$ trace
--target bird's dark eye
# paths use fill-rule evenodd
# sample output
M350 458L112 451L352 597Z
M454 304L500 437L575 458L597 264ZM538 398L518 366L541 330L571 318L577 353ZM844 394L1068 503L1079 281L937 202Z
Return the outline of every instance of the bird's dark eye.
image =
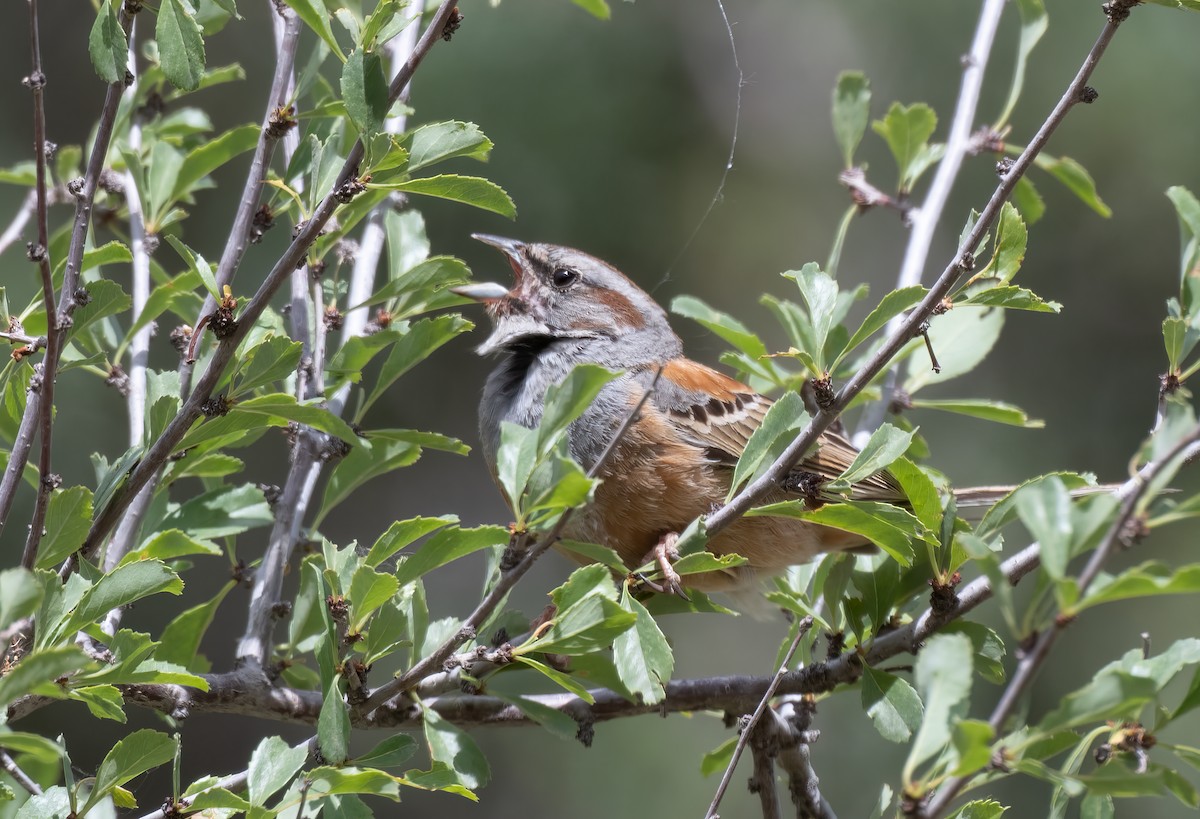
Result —
M551 279L554 286L561 289L565 289L575 283L579 278L579 272L568 268L558 268L553 271Z

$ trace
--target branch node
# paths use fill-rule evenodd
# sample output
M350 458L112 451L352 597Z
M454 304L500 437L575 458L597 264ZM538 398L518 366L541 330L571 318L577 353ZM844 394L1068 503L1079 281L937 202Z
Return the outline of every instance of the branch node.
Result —
M1080 91L1078 97L1078 102L1085 104L1090 104L1094 102L1098 99L1099 95L1098 91L1094 88L1090 86L1084 86Z
M451 41L452 37L460 28L465 17L456 5L451 11L442 31L441 38L447 42Z
M28 75L22 79L22 84L31 90L40 90L46 85L47 79L45 74L40 71L36 71Z
M266 132L268 137L272 139L278 139L297 126L296 111L294 104L285 107L281 106L273 110L269 116Z
M1010 157L1004 157L997 161L995 169L998 176L1004 179L1011 172L1015 164L1015 160Z
M1142 0L1110 0L1102 5L1102 9L1105 15L1111 24L1115 26L1121 24L1129 17L1131 9L1135 6L1140 4Z

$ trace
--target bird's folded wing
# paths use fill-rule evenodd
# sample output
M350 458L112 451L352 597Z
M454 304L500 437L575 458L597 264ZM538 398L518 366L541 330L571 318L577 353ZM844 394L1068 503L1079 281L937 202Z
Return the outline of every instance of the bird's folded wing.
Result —
M686 359L675 359L664 366L655 399L685 439L704 449L710 462L733 466L742 455L750 438L761 423L773 401L732 378L705 366ZM794 468L795 473L810 472L827 481L840 476L859 453L844 437L828 432L822 436L817 449ZM881 471L856 484L849 496L854 499L890 501L904 500L903 491L889 474Z

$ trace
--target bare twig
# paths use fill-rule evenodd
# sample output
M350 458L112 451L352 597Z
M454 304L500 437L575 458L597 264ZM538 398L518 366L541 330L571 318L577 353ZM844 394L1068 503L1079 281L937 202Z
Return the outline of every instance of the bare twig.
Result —
M26 404L0 484L0 533L2 531L13 502L30 453L40 415L41 392L43 365L38 363L34 368L29 387L26 392Z
M11 777L24 789L33 796L39 796L43 793L41 787L21 769L7 752L0 750L0 769L4 770Z
M754 732L755 727L769 706L769 700L773 697L788 669L790 662L804 637L812 627L813 621L812 616L806 616L799 624L797 631L780 667L767 687L753 713L740 728L741 732L730 761L723 775L713 799L705 815L707 819L718 819L717 810L731 780L741 755ZM770 788L774 790L773 780Z
M818 787L820 781L812 764L809 746L819 737L819 732L810 730L815 706L806 699L793 695L783 699L778 708L767 714L773 721L778 747L777 761L788 776L791 798L797 810L797 819L837 819L836 815Z
M872 356L836 395L831 403L814 415L808 425L762 476L751 482L726 505L706 519L707 532L711 536L728 527L777 486L779 482L817 441L852 400L867 387L892 359L917 333L965 271L974 266L973 254L997 217L1018 181L1026 172L1071 108L1081 100L1081 92L1116 31L1122 18L1111 14L1109 20L1060 100L1029 144L1007 172L952 260L919 305L911 311Z
M22 232L36 210L38 194L36 188L28 191L12 220L0 236L0 255L4 252L21 237Z
M428 676L442 669L444 663L464 644L471 639L509 592L547 549L558 541L575 510L570 507L563 512L550 532L524 551L518 562L501 577L465 621L457 633L401 675L376 689L361 707L360 712L365 714L379 707L395 696L412 688ZM659 367L642 397L628 414L588 473L588 478L594 478L610 457L657 386L663 370Z
M897 281L897 290L921 283L933 238L964 158L969 151L981 87L998 24L1005 4L1004 0L987 0L983 4L970 50L963 60L964 69L958 97L943 157L939 164L925 201L921 206L908 208L904 214L911 231ZM855 443L861 447L882 421L904 367L903 361L889 372L881 399L867 408L855 437ZM904 320L898 315L889 322L887 333L896 333Z
M775 757L775 742L768 720L764 720L756 728L749 742L753 764L753 773L748 785L750 792L758 795L763 819L783 819L775 781L774 761Z
M1200 452L1200 424L1161 458L1148 464L1117 490L1115 494L1123 500L1118 513L1077 579L1078 599L1082 600L1106 562L1123 538L1148 487L1159 473L1177 460L1193 457ZM989 724L998 736L1049 654L1058 637L1071 621L1069 617L1057 617L1039 636L1035 644L1022 658L989 718ZM922 816L926 819L933 819L946 810L968 781L968 777L953 777L945 782L925 807Z
M33 353L47 346L48 340L46 336L30 336L20 332L0 332L0 340L7 341L11 344L21 344L30 348L28 352Z
M275 69L259 136L230 230L214 275L218 293L233 280L249 242L250 230L262 191L265 177L281 131L280 121L285 121L291 117L285 111L291 93L290 86L301 24L295 12L282 4L272 5L273 13L280 15L286 21L285 34L277 52ZM194 326L199 334L200 318L211 314L216 306L216 299L210 292L206 297ZM186 361L180 372L184 393L188 391L191 379L191 367Z
M331 190L277 262L238 318L238 326L230 336L222 340L214 352L206 369L176 416L151 446L106 507L97 514L80 551L85 556L93 553L140 489L166 460L201 413L201 405L211 394L241 341L265 309L273 295L288 278L331 217L338 203ZM455 0L443 0L409 60L398 74L389 91L389 100L394 101L425 56L439 39L450 14L455 8ZM354 144L335 182L334 191L356 176L365 151L361 140ZM64 567L65 573L73 570L73 563Z

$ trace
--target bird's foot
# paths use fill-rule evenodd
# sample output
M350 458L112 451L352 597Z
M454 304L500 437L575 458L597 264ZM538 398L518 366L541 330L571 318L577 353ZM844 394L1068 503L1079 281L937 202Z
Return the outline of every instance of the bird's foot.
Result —
M674 562L678 561L680 557L676 547L679 537L677 533L670 532L663 535L658 542L643 559L643 563L656 563L663 580L657 582L641 578L645 585L657 592L677 595L685 601L689 600L682 586L682 578L673 567Z

